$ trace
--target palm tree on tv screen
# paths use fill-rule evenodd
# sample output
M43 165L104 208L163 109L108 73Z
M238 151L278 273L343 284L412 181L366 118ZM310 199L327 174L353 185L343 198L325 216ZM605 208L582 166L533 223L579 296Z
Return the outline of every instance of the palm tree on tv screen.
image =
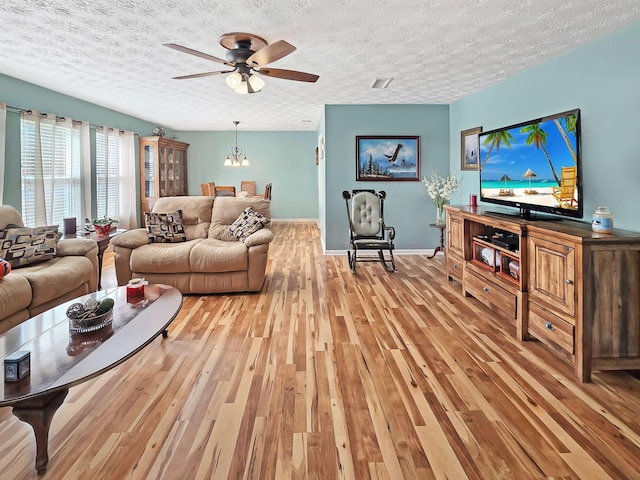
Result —
M511 134L505 130L500 131L486 135L483 144L487 145L491 144L489 150L481 166L480 165L480 170L483 169L492 152L495 146L496 151L499 151L501 144L503 144L510 148L512 142L515 142L515 140Z
M566 133L573 134L575 139L577 124L577 119L576 115L569 115L565 117L566 132L561 123L557 118L553 120L560 133L566 144L571 154L573 160L577 165L577 155Z
M534 123L536 124L531 124L524 127L519 130L523 133L528 133L525 143L528 146L534 145L537 150L542 150L543 153L550 167L554 177L559 186L561 185L560 179L558 177L547 151L545 147L548 133L540 127L540 123Z

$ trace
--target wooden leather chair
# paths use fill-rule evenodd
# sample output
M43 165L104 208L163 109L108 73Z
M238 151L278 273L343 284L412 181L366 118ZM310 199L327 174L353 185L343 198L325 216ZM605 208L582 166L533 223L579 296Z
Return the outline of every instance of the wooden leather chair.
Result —
M247 192L247 196L255 196L256 194L256 182L254 181L241 181L241 185L240 190L241 191Z
M346 203L350 234L348 258L350 268L355 274L357 262L381 262L387 271L396 272L395 263L393 255L395 232L394 227L386 226L384 220L383 207L387 192L371 190L353 190L352 192L344 191L342 195ZM356 256L360 250L374 252L378 255Z
M215 196L215 183L213 182L210 182L206 183L202 183L201 186L201 195L206 196Z
M236 195L236 190L235 186L215 186L215 196L230 196L235 197Z

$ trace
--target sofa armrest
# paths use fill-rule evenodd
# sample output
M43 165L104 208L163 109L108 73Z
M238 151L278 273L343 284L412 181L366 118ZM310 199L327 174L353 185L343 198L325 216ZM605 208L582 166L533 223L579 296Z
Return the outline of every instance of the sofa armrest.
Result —
M137 229L129 230L113 237L109 242L114 246L123 247L131 249L134 249L149 243L148 237L146 229L142 228Z
M248 248L254 246L262 244L268 244L274 239L274 235L272 231L268 228L263 228L251 234L244 239L244 243Z
M130 261L132 253L135 249L149 243L146 229L140 228L127 231L115 236L110 240L114 253L114 262L116 273L116 277L118 285L125 285L132 277L132 272L130 266Z
M67 256L85 256L93 250L95 250L95 255L97 255L97 244L92 240L84 238L70 238L68 239L61 240L57 243L56 250L56 256L60 257Z
M97 290L98 284L99 268L98 261L98 246L95 241L85 238L71 238L58 241L56 248L56 257L73 256L83 256L89 259L93 267L93 274L88 284L89 291L92 292Z

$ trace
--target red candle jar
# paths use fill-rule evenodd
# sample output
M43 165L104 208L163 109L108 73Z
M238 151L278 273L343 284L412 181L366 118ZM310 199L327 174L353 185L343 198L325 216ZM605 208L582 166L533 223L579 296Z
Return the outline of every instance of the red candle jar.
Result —
M127 298L135 298L144 297L144 287L146 283L143 279L135 278L130 280L126 287Z

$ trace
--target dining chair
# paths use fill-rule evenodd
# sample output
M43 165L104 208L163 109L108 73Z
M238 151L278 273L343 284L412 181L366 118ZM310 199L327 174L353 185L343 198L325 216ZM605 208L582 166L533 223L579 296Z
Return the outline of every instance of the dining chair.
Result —
M247 196L255 196L256 194L256 182L254 181L241 181L241 185L240 190L246 192L247 192Z
M202 183L201 186L201 194L204 196L215 196L215 183L213 182L210 182L206 183Z
M215 196L228 196L235 197L236 195L236 190L235 186L215 186Z
M270 183L268 183L265 188L264 198L267 199L271 200L272 196L271 197L272 184Z

